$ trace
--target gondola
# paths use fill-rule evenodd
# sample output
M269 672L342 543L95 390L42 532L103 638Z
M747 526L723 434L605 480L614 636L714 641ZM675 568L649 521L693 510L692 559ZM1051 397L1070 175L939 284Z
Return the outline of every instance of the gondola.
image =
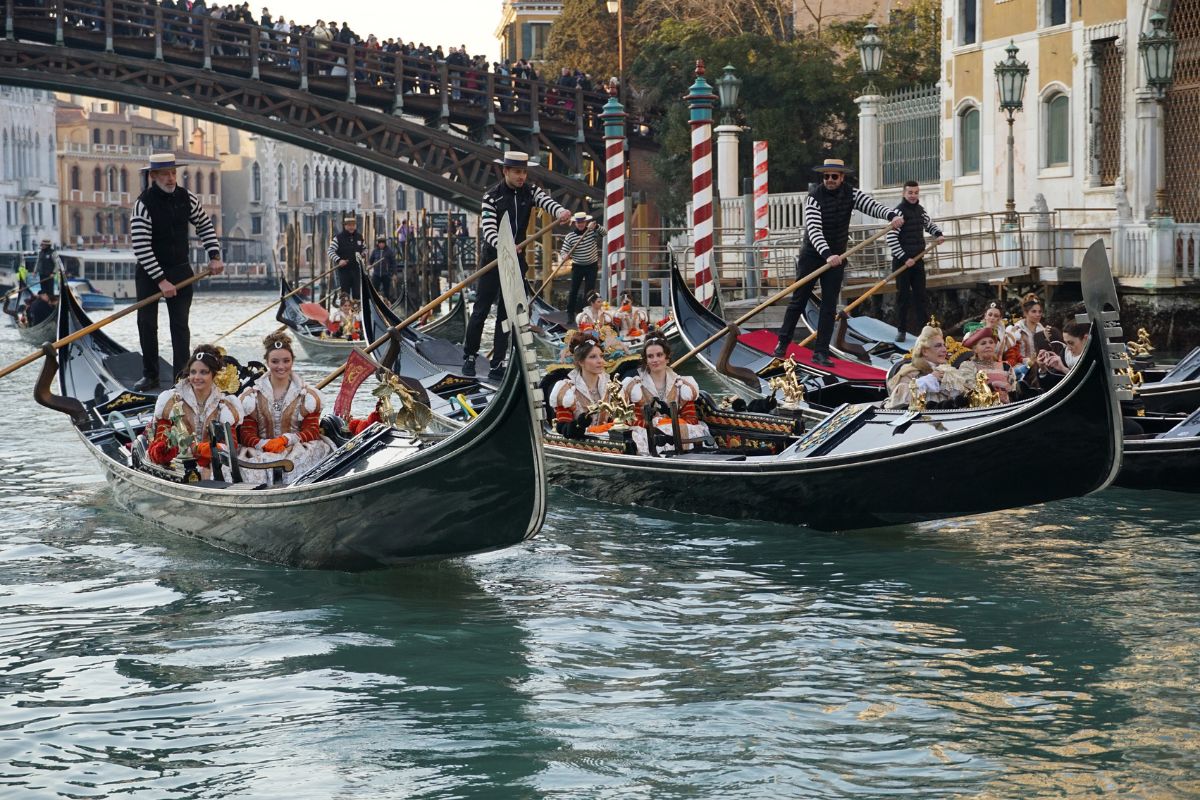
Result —
M527 284L527 291L530 297L530 310L534 334L537 341L557 354L564 348L566 334L576 327L575 321L569 318L568 312L556 308L537 294L533 294L533 288ZM669 314L667 320L657 327L658 332L672 341L678 338L677 321ZM632 340L626 340L630 352L641 346L644 339L640 337Z
M264 489L221 479L188 483L164 477L161 470L139 463L138 432L151 420L156 397L129 389L140 372L140 355L126 350L100 331L85 336L55 352L49 348L36 397L41 404L69 414L86 451L100 464L120 505L133 514L165 528L256 559L294 567L360 570L464 555L512 546L538 533L545 515L544 465L530 387L536 383L533 354L526 355L528 317L521 303L512 303L510 313L524 333L513 338L511 363L492 402L471 424L453 432L410 434L378 423L339 445L332 455L287 486ZM80 329L87 319L73 300L64 300L58 331L60 338ZM56 368L60 369L57 396L49 394ZM225 464L222 475L232 475L234 464ZM507 260L515 265L515 251Z
M828 530L869 528L980 513L1087 494L1109 486L1121 466L1121 423L1106 335L1118 335L1116 294L1100 242L1090 249L1083 267L1084 292L1093 334L1081 360L1058 384L1038 398L989 409L930 411L885 411L868 404L845 404L802 431L793 417L729 412L703 399L700 407L718 448L686 450L677 445L667 454L644 456L629 453L630 443L617 439L572 440L545 432L550 481L570 491L598 500L737 519L751 519ZM981 453L986 453L987 474L1010 476L1001 481L982 479L988 488L982 492L978 471ZM1030 441L1055 458L1029 458Z
M840 358L868 364L886 371L892 364L915 346L916 337L907 331L901 341L895 340L898 332L894 326L867 315L856 315L838 321L830 347L834 355ZM809 301L801 320L810 333L816 333L820 311L820 298L815 294Z
M27 305L33 294L28 287L18 292L14 291L5 298L3 308L5 314L15 326L19 336L24 341L35 346L54 339L54 335L56 328L56 319L54 313L37 323L29 325L23 314L23 310Z
M463 293L459 292L450 301L450 308L446 313L420 326L419 330L427 336L435 337L456 344L461 344L465 336L467 317L466 301ZM393 306L393 312L398 310Z
M831 368L824 368L811 363L812 350L792 345L789 352L803 376L806 392L822 405L834 406L847 402L869 402L886 399L883 374L875 368L849 361L837 360ZM767 396L773 393L766 381L782 372L783 361L745 343L743 334L730 346L725 339L718 339L697 353L696 357L719 377L729 389L744 397L753 398ZM689 289L681 273L673 268L671 284L672 311L683 346L688 350L726 327L726 322L700 303Z
M1148 412L1165 413L1190 413L1200 407L1200 348L1196 348L1171 368L1164 371L1143 370L1145 381L1137 387L1137 394Z
M1140 489L1162 489L1185 492L1200 492L1200 408L1165 432L1127 435L1124 440L1124 456L1121 470L1115 482L1117 486Z
M299 297L291 294L291 288L286 278L280 278L280 304L276 316L276 320L288 327L309 360L322 364L337 365L343 363L355 347L362 347L364 342L329 335L324 325L304 314ZM362 330L365 341L370 342L385 334L387 326L379 312L379 305L371 300L375 295L368 293L361 305ZM365 273L361 273L364 288L370 284Z

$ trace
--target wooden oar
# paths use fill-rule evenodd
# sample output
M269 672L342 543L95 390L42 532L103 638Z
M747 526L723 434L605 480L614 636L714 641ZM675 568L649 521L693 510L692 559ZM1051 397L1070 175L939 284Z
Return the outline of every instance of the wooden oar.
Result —
M540 296L540 292L556 277L558 276L566 265L567 260L571 258L583 237L581 235L572 245L565 256L560 261L559 266L553 269L551 273L531 294L535 297Z
M297 294L331 273L337 267L331 267L323 273L313 278L272 303L229 330L212 341L213 345L245 325L273 308L278 307L279 303Z
M798 289L811 282L833 267L825 264L786 287L713 334L672 363L671 366L674 370L691 357L744 322ZM842 264L849 257L888 233L891 229L891 224L846 251L842 256Z
M155 302L163 297L162 292L158 292L123 309L70 335L52 343L52 347L56 350L115 321L143 307ZM43 356L43 352L39 350L0 370L0 379L35 361ZM211 274L210 270L206 269L174 285L176 289L181 289Z
M888 283L910 268L909 266L902 266L876 283L860 296L845 307L841 312L847 315L859 305ZM913 266L938 246L936 242L913 257ZM817 336L817 332L813 332L798 344L799 347L804 347L811 343Z
M389 341L393 333L403 330L419 320L429 311L496 267L498 260L493 260L447 290L389 329L387 333L369 344L364 350L369 353L373 351ZM346 365L342 364L318 383L316 388L321 390L345 371ZM558 222L552 221L521 242L518 247L523 247L536 240Z

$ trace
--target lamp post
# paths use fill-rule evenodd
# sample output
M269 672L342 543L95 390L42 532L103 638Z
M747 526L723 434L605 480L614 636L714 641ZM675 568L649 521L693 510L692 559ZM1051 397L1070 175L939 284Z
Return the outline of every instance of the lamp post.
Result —
M618 63L618 99L624 107L626 95L624 65L624 42L623 31L624 27L623 0L606 0L606 6L609 13L617 15Z
M735 68L731 65L725 65L722 76L713 81L715 85L723 115L721 124L715 128L717 143L717 185L719 197L729 199L740 195L739 188L738 138L741 128L734 123L733 115L743 81L735 75Z
M1158 119L1156 139L1157 151L1156 166L1155 217L1164 218L1171 216L1167 204L1165 182L1165 147L1164 102L1166 90L1172 81L1178 40L1173 33L1165 29L1166 17L1157 11L1150 17L1151 31L1142 33L1139 38L1138 48L1145 71L1147 84L1154 92L1158 110Z
M720 101L721 108L724 113L721 125L734 125L732 113L736 107L740 91L743 81L737 77L733 66L727 64L724 68L723 75L715 81Z
M868 23L864 28L864 34L857 44L859 52L863 75L867 78L867 83L864 89L864 95L874 95L879 92L872 80L879 74L884 50L882 39L877 34L878 27L873 23Z
M1000 109L1007 114L1008 131L1007 144L1008 157L1007 196L1004 221L1006 225L1017 225L1018 219L1015 208L1014 159L1013 121L1015 112L1022 110L1024 89L1029 70L1028 64L1017 60L1016 56L1018 49L1010 39L1010 44L1006 49L1008 57L994 66L1000 100Z

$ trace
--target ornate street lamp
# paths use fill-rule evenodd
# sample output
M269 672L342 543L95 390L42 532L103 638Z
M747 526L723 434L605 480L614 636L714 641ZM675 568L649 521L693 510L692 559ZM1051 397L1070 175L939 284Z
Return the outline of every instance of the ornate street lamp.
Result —
M733 125L733 112L736 108L738 98L743 81L735 75L735 68L731 65L726 65L722 76L714 81L717 89L722 110L724 114L721 125Z
M1173 33L1165 29L1166 17L1156 11L1149 20L1153 30L1140 34L1138 48L1143 64L1148 85L1155 93L1156 102L1159 108L1157 132L1157 185L1155 195L1155 216L1161 218L1170 217L1170 212L1167 204L1165 184L1165 144L1164 139L1165 123L1164 119L1165 113L1164 102L1166 91L1172 81L1178 40Z
M1007 196L1005 211L1005 223L1012 225L1019 223L1015 208L1014 167L1014 144L1013 125L1014 113L1023 109L1023 94L1029 71L1028 63L1016 60L1018 49L1010 39L1010 45L1006 48L1007 58L996 65L994 70L1000 99L1000 109L1007 113L1008 133L1007 143L1008 155Z
M863 93L869 95L877 94L878 90L872 80L879 74L883 58L884 50L882 39L877 35L878 26L873 23L868 23L864 28L864 34L857 44L860 56L862 72L868 81Z
M620 102L625 105L626 92L625 87L624 58L624 42L623 31L624 27L623 0L606 0L606 6L608 13L617 15L618 53L618 94Z

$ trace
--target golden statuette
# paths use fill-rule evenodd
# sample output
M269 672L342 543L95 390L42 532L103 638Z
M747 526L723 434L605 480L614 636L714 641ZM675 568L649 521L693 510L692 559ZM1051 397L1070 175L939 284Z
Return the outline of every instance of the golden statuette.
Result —
M599 402L589 406L587 410L589 414L595 414L598 423L610 421L616 426L628 426L632 424L635 418L635 413L633 408L626 400L622 392L620 383L614 380L609 382L604 396Z
M1131 357L1128 353L1120 353L1118 356L1126 362L1125 368L1116 370L1116 374L1126 376L1130 382L1132 389L1136 393L1138 387L1144 383L1144 379L1142 373L1134 369Z
M805 390L797 374L797 365L793 357L789 355L787 359L783 362L784 374L769 379L768 383L773 392L778 392L781 397L780 405L786 408L795 408L804 402Z
M910 398L908 405L909 410L918 412L925 411L927 407L927 393L919 388L915 379L910 379L908 386Z
M172 409L169 419L171 424L165 433L168 445L178 449L180 457L192 457L192 448L196 442L196 437L187 427L181 403L176 403Z
M214 382L218 389L227 394L236 394L240 388L240 378L237 367L232 364L227 364L218 371L214 379Z
M1149 356L1154 349L1152 345L1148 331L1144 328L1139 328L1137 334L1137 340L1133 342L1126 342L1126 348L1130 356L1134 358Z
M969 387L969 408L987 408L1001 404L1001 397L990 385L987 374L981 370L977 370L973 386Z
M426 429L432 419L432 413L429 407L419 402L415 394L404 385L391 370L379 370L379 385L371 392L377 399L377 409L381 422L392 427L403 428L413 433L417 433Z

